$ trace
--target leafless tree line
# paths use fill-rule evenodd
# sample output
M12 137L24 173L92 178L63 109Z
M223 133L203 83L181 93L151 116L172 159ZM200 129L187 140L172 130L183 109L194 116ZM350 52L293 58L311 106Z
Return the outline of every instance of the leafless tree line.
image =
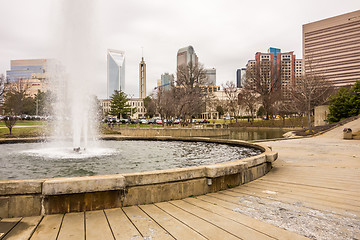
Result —
M325 103L333 92L334 87L324 76L313 70L311 61L307 61L307 71L300 77L296 79L292 79L288 85L284 87L281 83L282 68L278 66L277 70L268 62L265 63L259 62L248 68L246 75L246 81L242 89L238 89L233 82L227 82L223 87L225 99L217 99L209 93L205 94L201 88L206 78L205 72L202 65L191 65L180 67L177 72L176 86L169 90L160 89L153 95L152 102L149 107L158 112L162 117L167 119L179 117L185 119L183 120L198 116L203 112L208 111L228 112L235 119L239 112L239 108L246 110L251 117L253 122L255 113L261 105L264 109L267 120L272 114L289 115L295 114L307 116L310 130L311 126L311 114L315 106ZM286 96L282 93L287 92Z
M244 88L239 95L239 102L248 109L253 117L254 105L260 103L265 109L267 120L270 114L302 114L307 116L308 124L308 128L311 129L311 114L314 108L319 105L324 104L334 92L334 87L332 83L328 81L323 75L314 71L314 66L311 59L307 59L306 64L307 71L300 77L291 82L287 89L282 89L281 78L282 69L280 66L278 69L276 78L274 78L274 66L273 66L267 62L263 63L257 63L247 69L246 76L246 81L244 85ZM289 95L285 96L283 95L284 91L288 91Z
M196 117L204 111L204 96L202 87L206 78L205 70L201 64L189 64L178 67L177 72L177 77L175 82L175 86L168 90L160 87L152 95L152 101L147 104L147 109L154 113L155 111L159 113L163 119L182 118L184 122L194 117Z

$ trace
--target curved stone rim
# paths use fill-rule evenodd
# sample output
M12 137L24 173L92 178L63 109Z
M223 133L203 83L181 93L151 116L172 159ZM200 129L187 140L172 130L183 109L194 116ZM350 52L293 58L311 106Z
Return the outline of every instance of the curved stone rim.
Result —
M263 151L261 154L254 156L233 161L208 165L143 172L108 175L38 179L10 180L0 180L0 199L5 207L0 210L0 217L12 217L25 216L94 210L165 201L214 192L246 183L264 175L271 169L271 163L277 159L277 152L272 151L269 147L238 140L231 140L194 137L189 138L179 137L141 137L107 136L102 140L140 140L181 141L204 142L245 146L259 149ZM19 206L20 202L26 206Z

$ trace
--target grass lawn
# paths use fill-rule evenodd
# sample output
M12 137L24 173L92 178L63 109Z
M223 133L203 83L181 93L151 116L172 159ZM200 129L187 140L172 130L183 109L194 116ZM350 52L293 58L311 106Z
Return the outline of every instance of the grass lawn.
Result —
M46 131L48 122L44 121L40 121L21 120L17 121L12 129L12 133L10 136L9 131L9 130L6 126L4 122L5 121L0 121L0 138L21 137L35 137L40 135L44 135Z
M16 122L15 126L24 126L41 125L45 125L48 123L45 121L38 121L24 120L20 120ZM0 121L0 127L4 127L5 125L4 121Z
M11 136L9 133L9 129L7 128L0 128L0 138L20 137L33 137L41 135L45 134L44 133L44 129L40 127L24 127L22 128L14 128L13 127L12 132Z

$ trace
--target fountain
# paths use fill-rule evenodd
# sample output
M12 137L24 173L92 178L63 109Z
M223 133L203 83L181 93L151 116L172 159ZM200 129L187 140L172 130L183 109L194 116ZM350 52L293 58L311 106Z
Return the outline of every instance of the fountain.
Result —
M62 140L71 138L74 152L79 152L84 151L87 147L88 143L88 139L95 140L98 134L96 125L98 120L91 91L94 89L95 78L96 74L93 72L96 67L97 52L96 37L94 26L94 12L95 4L93 0L87 0L71 1L67 0L62 2L62 8L63 14L58 33L57 39L59 40L56 55L56 59L60 59L60 64L65 67L59 68L58 63L54 61L49 62L49 70L50 78L49 83L53 91L57 97L53 109L56 122L53 135Z
M224 140L204 138L185 138L165 137L143 138L139 139L120 136L107 137L106 141L93 141L97 139L95 110L91 106L92 98L90 94L94 76L91 71L95 66L95 38L89 16L94 7L93 1L85 0L71 1L64 1L64 20L59 49L61 53L59 59L65 66L67 74L55 64L50 64L49 70L53 75L50 82L57 89L55 108L54 135L55 141L43 143L36 142L32 139L10 140L19 144L0 144L0 169L0 188L1 204L7 208L0 207L0 218L38 215L95 210L179 199L194 195L199 195L214 192L251 181L266 174L271 168L271 164L277 157L277 153L271 151L268 147L235 140Z
M232 161L261 154L261 150L253 148L213 143L174 141L162 141L126 140L120 141L109 140L105 141L100 141L94 146L92 142L86 151L81 150L74 152L71 147L71 142L62 147L58 147L55 143L30 143L8 144L0 144L0 152L5 153L0 156L0 180L11 179L35 179L61 177L74 177L129 173L171 169L206 165ZM107 147L98 146L102 144Z

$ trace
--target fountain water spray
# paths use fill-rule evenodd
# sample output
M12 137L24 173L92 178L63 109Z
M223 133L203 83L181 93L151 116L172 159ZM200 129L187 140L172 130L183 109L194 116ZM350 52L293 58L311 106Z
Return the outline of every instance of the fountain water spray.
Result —
M94 0L79 0L75 1L65 0L61 2L63 8L62 21L58 37L59 43L59 52L57 55L63 68L50 63L49 72L52 72L53 77L50 81L54 86L54 90L56 93L56 102L54 108L54 115L56 119L54 136L58 138L72 138L74 151L87 148L89 137L95 138L96 132L95 122L97 118L93 115L95 112L92 105L94 97L91 96L90 91L93 84L95 75L92 70L96 68L96 43L93 25L94 17Z

